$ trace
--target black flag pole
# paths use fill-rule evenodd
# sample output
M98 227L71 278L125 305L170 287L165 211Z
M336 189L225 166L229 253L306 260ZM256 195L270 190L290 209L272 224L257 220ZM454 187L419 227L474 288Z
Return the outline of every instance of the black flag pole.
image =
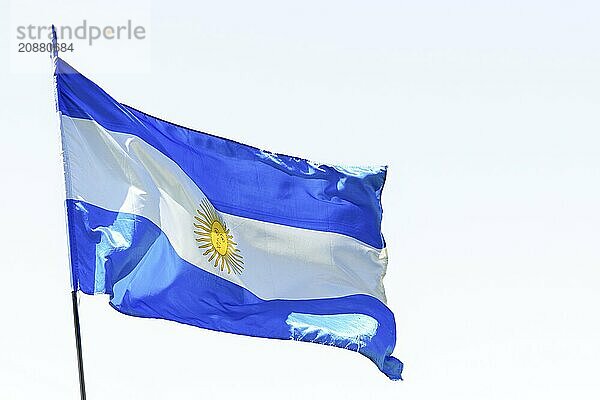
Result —
M84 375L83 364L82 351L81 338L79 316L77 292L76 290L71 291L72 297L72 306L74 323L74 327L76 343L77 355L78 367L80 390L81 400L85 400L86 396Z
M80 396L81 400L86 400L86 394L83 365L82 348L80 326L79 314L78 297L76 287L77 283L73 279L73 289L71 293L72 303L72 307L76 345L78 369L78 373L80 389ZM54 25L52 25L52 42L51 57L55 64L54 63L56 69L56 63L58 56L58 49L56 29Z

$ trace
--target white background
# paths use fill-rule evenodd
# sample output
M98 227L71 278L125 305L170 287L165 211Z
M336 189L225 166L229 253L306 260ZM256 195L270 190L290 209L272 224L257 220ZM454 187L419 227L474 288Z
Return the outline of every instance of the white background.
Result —
M596 1L257 1L148 2L124 9L121 2L14 2L12 6L3 0L0 12L1 173L0 222L0 399L78 399L77 375L68 280L61 158L48 57L28 55L29 73L16 51L14 26L35 23L75 23L120 24L130 19L147 24L148 37L144 43L98 43L91 49L82 45L64 58L121 101L159 117L260 147L330 163L389 163L390 169L384 195L384 231L391 256L386 283L389 305L397 317L398 341L395 355L405 362L404 382L390 382L368 359L348 351L305 343L251 338L207 331L170 322L125 317L110 308L104 295L80 299L88 399L173 399L178 398L325 399L597 399L600 395L599 364L600 196L600 9Z

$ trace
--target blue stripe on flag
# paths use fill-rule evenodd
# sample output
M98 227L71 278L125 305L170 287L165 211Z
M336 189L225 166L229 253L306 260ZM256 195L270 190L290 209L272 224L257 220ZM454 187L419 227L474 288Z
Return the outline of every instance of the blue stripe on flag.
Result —
M117 102L96 85L75 70L59 58L57 64L58 109L67 116L94 120L108 130L136 135L176 162L207 196L218 210L230 214L262 221L315 230L334 232L350 236L381 249L385 244L380 231L382 212L380 200L386 174L386 167L337 167L312 163L304 159L266 152L250 146L189 129L160 120Z
M366 295L354 295L338 298L299 300L262 300L246 289L192 265L178 256L161 230L150 221L140 216L109 211L80 201L67 200L68 221L71 234L71 262L75 278L74 287L88 294L103 292L110 295L110 303L116 310L132 316L167 319L209 329L253 336L300 340L326 344L357 351L371 359L390 379L400 379L402 363L390 355L394 349L396 337L394 315L381 301Z

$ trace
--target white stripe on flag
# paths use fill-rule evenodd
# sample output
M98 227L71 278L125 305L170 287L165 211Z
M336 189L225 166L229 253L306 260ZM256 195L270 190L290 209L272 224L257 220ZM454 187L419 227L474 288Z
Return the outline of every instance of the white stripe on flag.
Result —
M194 215L201 201L206 198L202 192L175 162L135 135L108 131L94 121L61 116L67 165L67 198L86 202L110 211L130 213L145 217L157 225L165 234L179 256L194 265L246 288L262 299L305 299L338 297L356 294L368 294L386 303L382 280L387 264L386 249L379 250L353 238L336 233L317 231L281 225L220 213L244 257L244 270L241 275L229 274L218 271L198 247L193 230Z

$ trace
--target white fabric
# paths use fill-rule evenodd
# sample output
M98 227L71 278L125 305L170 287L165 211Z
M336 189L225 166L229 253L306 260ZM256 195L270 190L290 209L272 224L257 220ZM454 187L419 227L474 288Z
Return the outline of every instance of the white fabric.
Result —
M346 235L292 227L219 213L233 235L244 261L244 272L239 275L218 270L198 246L194 232L194 216L202 200L206 198L202 192L175 162L135 135L108 131L92 120L72 118L62 115L62 124L67 164L67 198L84 201L107 210L135 214L149 219L163 231L180 257L196 266L246 288L262 299L305 299L337 297L355 294L371 295L386 303L382 280L386 270L387 256L385 249L379 250Z

